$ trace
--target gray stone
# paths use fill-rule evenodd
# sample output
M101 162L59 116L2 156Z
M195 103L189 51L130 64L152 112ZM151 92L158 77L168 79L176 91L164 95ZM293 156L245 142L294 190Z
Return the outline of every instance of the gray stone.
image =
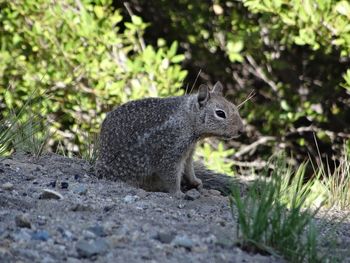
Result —
M201 195L200 194L196 189L192 189L188 191L185 194L185 199L188 200L194 200L199 199Z
M106 234L103 227L99 225L95 225L97 226L89 227L87 230L91 232L98 237L102 237L106 236Z
M79 186L75 186L73 190L74 193L79 195L83 195L87 194L87 190L88 191L86 187L83 185L77 185Z
M1 188L8 191L12 191L14 189L14 185L11 183L9 182L5 182L7 183L2 184Z
M21 256L22 257L32 260L37 260L40 256L38 252L34 250L28 249L20 248L16 250L16 254Z
M88 211L92 211L96 209L92 206L87 204L76 203L78 204L74 204L70 209L70 210L75 212Z
M140 198L139 196L135 195L126 195L123 199L124 202L128 204L133 203L139 200Z
M76 247L76 249L80 257L85 258L89 258L93 256L106 253L108 251L109 245L105 239L99 238L99 239L87 241L83 240L77 242Z
M63 196L59 193L56 191L55 191L48 189L43 189L43 190L39 198L42 199L53 199L58 200L63 199Z
M219 196L221 195L221 192L217 190L213 189L209 189L208 192L210 195Z
M45 230L37 230L39 231L34 231L31 236L32 239L34 240L47 241L50 237L49 233Z
M176 235L176 233L174 232L159 232L155 237L156 240L158 240L163 243L168 244L172 242Z
M29 241L31 239L31 235L29 231L27 229L23 229L23 228L18 231L17 231L12 235L14 240L17 241Z
M186 235L177 235L171 243L173 244L171 245L182 247L189 249L191 249L194 245L194 243L192 239L191 239Z
M16 226L23 228L31 228L31 223L29 217L29 215L27 214L20 214L16 216L15 219Z

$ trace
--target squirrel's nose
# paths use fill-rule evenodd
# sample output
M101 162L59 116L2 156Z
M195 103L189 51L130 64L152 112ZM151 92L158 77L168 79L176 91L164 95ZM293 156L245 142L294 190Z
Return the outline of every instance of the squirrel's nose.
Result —
M244 134L244 129L242 126L237 132L238 136L240 136Z

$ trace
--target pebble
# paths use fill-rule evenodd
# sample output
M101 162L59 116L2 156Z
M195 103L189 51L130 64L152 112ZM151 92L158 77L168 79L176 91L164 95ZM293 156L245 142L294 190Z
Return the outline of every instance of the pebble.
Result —
M161 242L162 243L168 244L172 242L176 235L176 233L174 232L158 232L156 236L155 235L155 239Z
M78 204L74 204L70 209L71 211L76 212L81 211L79 212L84 211L92 211L96 209L92 206L87 204L83 204L77 203Z
M49 187L55 188L56 186L56 180L54 181L52 181L46 185Z
M23 228L18 231L16 231L13 235L13 239L16 241L29 241L31 239L31 235L29 231L25 229L24 230Z
M45 230L37 230L39 231L34 231L31 236L32 239L34 240L47 241L50 237L49 233Z
M27 214L20 214L16 216L15 219L16 226L22 228L31 228L31 223L29 217L29 215Z
M140 198L139 196L135 195L126 195L123 199L124 202L128 204L133 203L139 200Z
M17 248L16 254L21 256L22 257L35 261L38 260L38 259L40 256L38 252L34 250L29 249L19 248L18 250Z
M130 240L126 237L128 236L122 235L112 235L108 237L109 241L109 244L113 247L122 247L126 246L126 243Z
M45 216L39 215L37 217L37 224L41 226L45 225L47 222L47 218Z
M68 189L69 185L69 183L67 182L61 182L61 189Z
M213 189L209 189L208 192L210 194L216 196L221 196L221 192L217 190Z
M76 249L80 257L85 258L89 258L96 255L106 253L109 248L109 245L105 239L99 238L99 239L88 241L82 240L77 242L76 245Z
M73 190L74 193L80 195L85 195L87 192L88 191L86 187L82 185L77 185L79 186L76 186Z
M185 204L184 203L180 203L179 205L178 203L178 207L179 209L183 209L185 206Z
M95 225L97 226L90 227L87 229L88 231L93 233L94 235L98 237L102 237L106 236L106 234L103 227L99 225Z
M63 196L59 193L56 191L55 191L48 189L43 189L41 195L38 197L41 199L53 199L58 200L63 199Z
M192 189L188 191L185 194L185 199L188 200L192 200L192 201L200 198L201 194L195 189Z
M12 191L14 189L14 185L12 183L8 182L7 182L3 184L2 184L1 188L5 190Z
M62 237L68 240L73 240L73 236L72 232L69 232L71 231L65 229L62 227L58 227L57 230L60 234L61 232Z
M171 243L175 246L182 247L187 248L185 249L190 249L194 246L194 242L186 235L177 235Z

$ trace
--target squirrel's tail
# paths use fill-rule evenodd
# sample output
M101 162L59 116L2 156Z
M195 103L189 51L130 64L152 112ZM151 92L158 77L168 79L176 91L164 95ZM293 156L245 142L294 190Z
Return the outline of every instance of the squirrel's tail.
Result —
M232 188L232 184L237 182L235 181L233 177L223 174L212 171L206 168L202 163L198 162L194 162L194 168L196 177L202 180L203 186L206 189L214 189L220 191L223 195L227 195L231 193Z

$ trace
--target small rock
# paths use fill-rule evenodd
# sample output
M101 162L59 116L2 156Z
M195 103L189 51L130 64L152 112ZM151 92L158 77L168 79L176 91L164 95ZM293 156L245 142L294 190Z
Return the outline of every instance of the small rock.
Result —
M72 232L71 232L68 230L66 230L62 227L58 227L57 230L60 234L61 232L62 237L68 240L73 240L73 236Z
M15 222L17 227L26 228L31 228L31 223L29 217L29 215L27 214L20 214L15 217Z
M77 242L76 245L76 249L80 257L85 258L89 258L95 255L106 253L109 247L107 241L101 238L98 239L89 241L82 240Z
M200 194L196 189L192 189L188 191L185 194L185 199L188 200L195 200L199 198L200 198L201 195Z
M182 209L183 207L184 209L185 205L184 203L180 203L179 205L178 203L178 208Z
M220 196L221 194L221 192L217 190L213 189L209 189L208 192L210 194L216 196Z
M63 199L63 196L59 193L55 191L48 189L43 189L43 190L39 198L42 199L53 199L58 200Z
M140 189L137 190L137 196L139 196L141 198L145 198L148 194L146 191L140 188Z
M206 245L202 245L200 246L194 246L191 250L192 252L199 253L206 253L208 250L208 246Z
M126 195L123 199L125 203L129 204L132 203L133 203L139 200L140 198L139 196L135 195Z
M2 184L1 188L5 190L12 191L14 189L14 185L12 183L8 182L7 182L3 184Z
M187 249L191 249L194 245L194 242L186 235L177 235L171 243L175 246L183 247Z
M69 183L67 182L61 182L61 189L68 189L69 185Z
M19 248L18 250L17 248L16 254L27 259L29 259L35 262L40 256L38 252L34 250L30 249Z
M109 239L109 243L112 247L116 248L114 247L122 247L126 246L127 242L129 241L127 237L128 236L122 235L112 235L107 239Z
M56 180L54 181L52 181L46 185L49 187L55 188L56 186Z
M0 168L0 173L4 173L5 172L4 169Z
M90 227L87 229L88 231L93 233L94 235L98 237L102 237L106 236L106 234L103 227L99 225L95 225L97 226Z
M49 233L45 230L37 230L39 231L34 231L31 236L32 239L34 240L47 241L50 237Z
M31 239L31 235L29 231L25 229L24 230L23 228L18 231L17 231L12 235L14 240L17 241L29 241Z
M81 204L79 203L74 205L69 209L72 211L77 212L81 211L79 212L86 211L93 211L95 208L91 206L86 204Z
M74 193L80 195L85 195L87 192L87 188L82 185L77 185L79 186L76 186L73 190Z
M155 237L155 239L163 243L168 244L172 242L176 235L176 233L172 232L159 232Z
M38 215L37 218L37 224L41 226L45 225L47 222L47 218L44 216Z

